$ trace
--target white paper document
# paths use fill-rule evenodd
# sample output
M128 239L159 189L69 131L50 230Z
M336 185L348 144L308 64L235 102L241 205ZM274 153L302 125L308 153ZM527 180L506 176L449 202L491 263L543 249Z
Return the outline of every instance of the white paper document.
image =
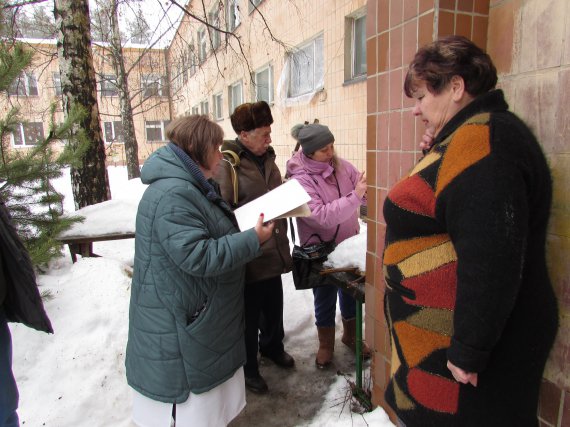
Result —
M292 217L309 216L311 213L307 203L311 198L298 181L294 179L290 179L275 189L238 208L234 211L239 227L243 231L255 227L260 214L263 213L265 221L288 217Z

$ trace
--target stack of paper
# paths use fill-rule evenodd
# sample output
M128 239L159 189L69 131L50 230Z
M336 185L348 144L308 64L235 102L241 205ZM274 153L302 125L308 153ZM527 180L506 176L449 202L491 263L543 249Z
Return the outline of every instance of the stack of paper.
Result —
M311 213L307 203L311 198L298 181L294 179L290 179L275 189L244 205L238 208L234 211L239 227L243 231L255 227L260 214L263 213L265 221L282 218L293 217L309 216Z

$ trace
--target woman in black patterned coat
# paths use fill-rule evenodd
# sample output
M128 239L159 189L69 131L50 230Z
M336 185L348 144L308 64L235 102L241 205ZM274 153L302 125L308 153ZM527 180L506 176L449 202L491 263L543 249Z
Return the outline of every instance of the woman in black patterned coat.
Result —
M404 86L406 94L416 100L413 112L425 124L428 134L433 135L433 144L413 170L392 188L384 204L384 215L387 227L383 260L386 284L385 311L392 342L391 378L386 393L386 399L406 427L483 426L538 426L536 414L539 388L544 367L558 327L557 305L546 268L545 243L552 191L550 173L540 146L526 125L508 110L502 91L494 89L497 79L496 70L487 54L464 37L450 36L421 48L410 65Z

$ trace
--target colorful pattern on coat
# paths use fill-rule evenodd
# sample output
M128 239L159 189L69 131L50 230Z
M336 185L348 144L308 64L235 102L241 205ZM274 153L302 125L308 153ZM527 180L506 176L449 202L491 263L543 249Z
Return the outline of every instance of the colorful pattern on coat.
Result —
M387 288L386 303L386 312L392 337L391 383L389 387L388 398L392 397L394 406L406 411L420 405L431 411L454 414L458 411L459 386L447 369L442 371L436 368L443 365L434 362L445 356L453 331L453 314L455 302L457 278L456 274L457 258L450 236L443 232L392 240L387 240L383 260ZM401 211L408 217L421 217L425 221L433 221L434 227L427 227L432 230L436 227L435 209L437 198L457 176L490 153L488 114L481 114L473 117L420 161L410 174L395 185L388 195L387 202L395 212Z

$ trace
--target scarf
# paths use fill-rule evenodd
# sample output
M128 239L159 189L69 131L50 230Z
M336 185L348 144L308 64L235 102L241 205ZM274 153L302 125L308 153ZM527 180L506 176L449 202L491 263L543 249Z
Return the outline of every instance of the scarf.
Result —
M231 220L233 224L237 226L237 221L230 207L220 195L214 186L204 175L197 164L194 161L186 152L177 145L169 141L169 146L182 162L186 169L194 179L196 179L207 199L221 208L224 212Z

